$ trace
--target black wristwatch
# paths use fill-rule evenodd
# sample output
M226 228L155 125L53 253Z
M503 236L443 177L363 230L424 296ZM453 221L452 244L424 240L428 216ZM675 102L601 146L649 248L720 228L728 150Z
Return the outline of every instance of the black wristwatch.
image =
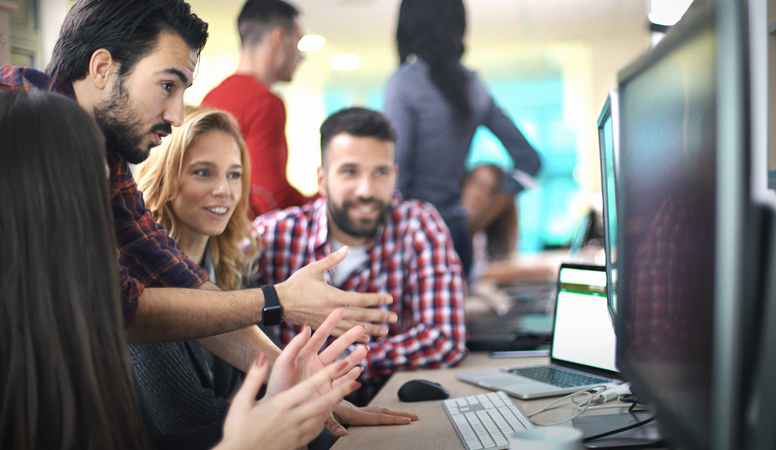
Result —
M267 326L279 325L283 319L283 308L280 304L276 291L273 285L262 285L261 289L264 295L264 307L262 311L262 325Z

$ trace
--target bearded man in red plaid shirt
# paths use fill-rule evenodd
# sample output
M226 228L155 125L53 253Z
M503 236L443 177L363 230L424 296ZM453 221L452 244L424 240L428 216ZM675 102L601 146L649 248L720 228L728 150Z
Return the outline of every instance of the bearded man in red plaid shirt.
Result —
M318 170L319 199L302 206L274 212L258 217L253 223L253 231L261 245L256 283L260 284L281 282L303 266L324 257L331 252L347 247L348 254L344 261L323 276L326 281L345 291L390 293L395 302L379 308L396 313L399 319L389 326L388 334L370 343L370 350L362 363L365 369L360 379L364 385L354 400L358 405L367 402L390 374L397 370L449 367L460 363L467 354L465 342L467 336L464 303L466 285L460 261L453 248L449 230L432 204L413 200L404 202L396 190L397 168L394 161L396 135L389 121L380 113L362 108L348 108L333 114L321 126L321 166ZM279 335L284 345L302 329L284 321L280 326Z

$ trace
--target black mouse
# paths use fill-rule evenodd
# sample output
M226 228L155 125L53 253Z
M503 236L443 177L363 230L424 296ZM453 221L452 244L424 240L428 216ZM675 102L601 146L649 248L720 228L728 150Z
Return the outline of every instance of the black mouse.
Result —
M420 379L416 379L407 382L401 386L398 392L399 400L405 402L413 402L433 400L443 400L449 398L449 391L439 384L428 380Z

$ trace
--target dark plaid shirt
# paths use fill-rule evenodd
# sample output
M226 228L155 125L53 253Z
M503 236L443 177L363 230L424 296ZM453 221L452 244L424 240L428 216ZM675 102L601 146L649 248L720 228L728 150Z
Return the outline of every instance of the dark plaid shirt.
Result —
M107 156L110 169L110 180L109 184L115 230L118 247L118 258L121 277L121 300L125 328L133 318L138 305L138 299L144 287L171 287L194 288L208 280L207 274L194 263L187 258L173 239L169 237L165 229L154 221L150 212L145 207L141 194L138 190L127 161L108 148ZM3 66L0 70L0 90L20 88L27 89L36 88L59 93L75 99L75 93L71 84L57 82L44 73L30 68Z

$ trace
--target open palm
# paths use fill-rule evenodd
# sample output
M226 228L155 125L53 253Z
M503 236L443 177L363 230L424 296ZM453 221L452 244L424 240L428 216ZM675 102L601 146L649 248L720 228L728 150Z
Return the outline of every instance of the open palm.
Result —
M364 327L360 326L353 327L334 341L324 350L320 351L329 335L343 316L343 309L334 309L312 336L310 327L305 325L300 333L292 339L275 362L267 387L267 397L269 398L311 377L330 364L351 345L364 335ZM354 366L366 356L368 348L364 346L359 346L344 360L349 362L342 373L337 375L333 381L323 386L319 391L322 395L341 383L354 380L360 375L362 369Z

